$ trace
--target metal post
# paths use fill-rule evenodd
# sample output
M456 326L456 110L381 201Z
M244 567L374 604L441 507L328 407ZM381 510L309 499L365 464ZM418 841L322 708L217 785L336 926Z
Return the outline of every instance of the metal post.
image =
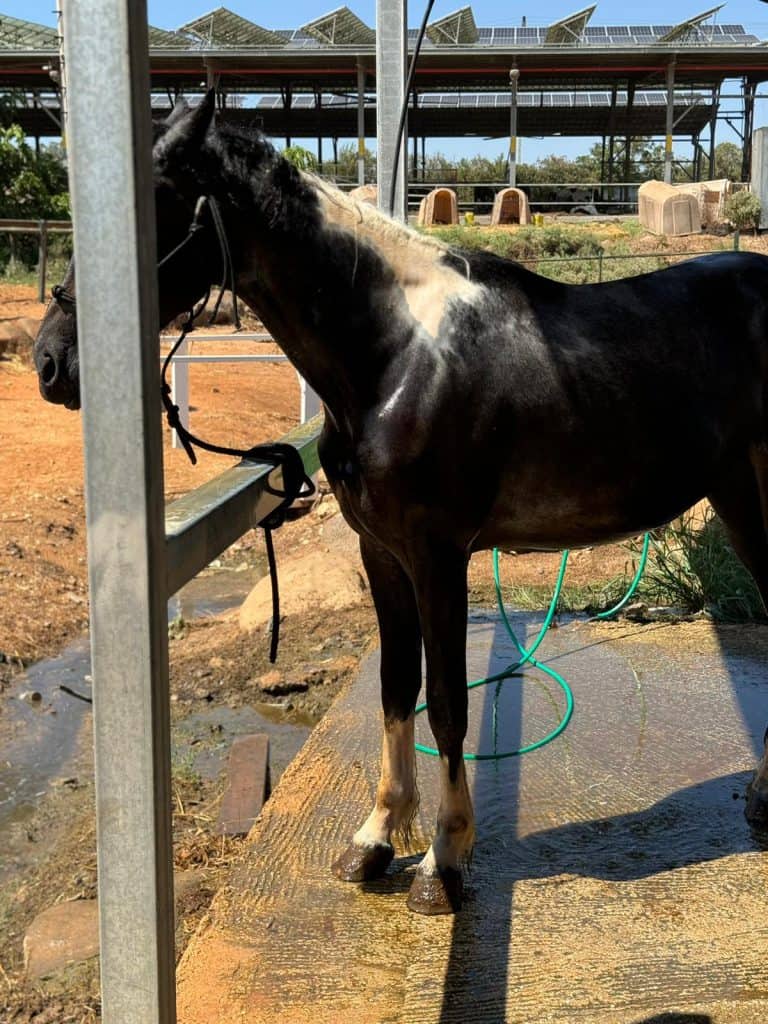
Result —
M65 36L68 83L71 184L77 276L78 324L85 449L92 652L103 1024L171 1024L175 1020L174 945L166 583L162 455L157 380L156 246L152 180L147 13L145 0L94 0L67 5Z
M405 85L407 58L407 0L377 0L376 30L377 34L376 60L377 118L377 156L378 208L388 211L396 152L399 153L395 183L393 216L407 221L407 127L403 132L402 140L397 139L400 115L405 96Z
M517 165L517 125L518 103L518 87L520 72L516 67L509 70L510 90L510 131L509 154L509 184L512 188L516 185Z
M674 98L675 66L676 62L673 57L667 66L666 77L667 104L666 111L665 147L664 166L664 183L672 184L673 157Z
M716 144L716 130L719 107L720 95L720 85L713 92L713 112L710 121L709 160L708 178L711 180L715 178L716 173L715 168L716 156L715 152Z
M46 301L46 282L48 251L48 226L46 220L40 220L39 225L38 272L38 299L41 304Z
M412 150L412 174L414 181L417 177L418 167L418 140L417 127L418 95L415 86L412 90L412 119L413 141Z
M362 59L357 58L357 134L358 138L357 157L358 186L365 185L365 69Z
M179 417L181 424L185 429L189 430L189 365L187 361L174 358L171 364L171 381L172 401L179 409ZM177 350L177 356L185 356L189 354L189 344L186 337ZM184 447L175 428L172 432L172 447L176 449Z

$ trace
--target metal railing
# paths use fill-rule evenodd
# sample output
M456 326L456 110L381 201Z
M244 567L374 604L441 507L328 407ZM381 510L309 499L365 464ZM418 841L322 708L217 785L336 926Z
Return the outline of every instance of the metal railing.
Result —
M190 430L189 379L189 368L192 363L273 363L288 362L287 356L281 353L221 354L192 354L189 350L190 343L243 341L274 342L272 336L267 333L242 332L235 334L195 334L191 341L184 339L171 361L171 384L172 400L179 409L180 422L185 429ZM302 425L315 417L321 410L320 398L296 370L300 390L299 421ZM176 430L172 430L172 448L183 448ZM160 343L173 344L175 340L172 336L161 335Z
M46 220L0 219L0 232L13 236L18 234L37 235L38 239L38 298L40 302L44 302L46 298L46 282L48 258L48 242L50 234L66 234L72 232L72 225L70 221Z

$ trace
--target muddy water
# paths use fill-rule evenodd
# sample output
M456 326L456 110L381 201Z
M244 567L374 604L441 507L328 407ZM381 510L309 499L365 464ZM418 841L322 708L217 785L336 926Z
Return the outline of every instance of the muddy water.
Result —
M0 884L33 862L39 852L35 844L35 819L41 799L56 786L77 785L92 778L93 768L90 746L91 704L63 691L62 685L86 698L91 696L89 638L83 637L65 649L59 656L42 661L26 670L7 693L4 711L0 717ZM270 735L270 766L273 785L302 745L313 722L284 722L284 710L266 705L244 708L212 707L183 720L174 738L173 761L212 779L223 769L234 736L258 731ZM169 601L169 620L218 614L239 605L261 575L257 570L237 571L212 570L197 578Z

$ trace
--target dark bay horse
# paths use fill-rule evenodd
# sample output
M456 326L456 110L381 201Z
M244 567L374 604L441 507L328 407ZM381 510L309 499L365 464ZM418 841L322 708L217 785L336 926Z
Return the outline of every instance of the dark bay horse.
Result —
M429 716L440 753L441 799L434 840L416 873L408 902L414 911L448 913L461 905L461 866L472 850L475 825L461 754L467 719L465 651L468 561L472 552L494 546L543 551L625 538L665 523L706 495L722 518L736 549L768 600L768 258L724 253L630 280L591 286L561 286L489 254L460 252L413 232L291 167L261 135L213 125L211 94L196 109L179 106L158 130L153 152L159 254L169 254L187 236L200 196L214 197L223 216L241 293L325 403L321 460L347 521L358 533L379 621L384 729L381 777L372 811L333 866L338 878L367 880L384 872L393 855L392 833L408 829L417 801L414 773L414 708L420 686L422 645L426 655ZM189 308L223 272L216 237L207 217L204 226L159 271L160 314L163 324ZM79 406L74 306L62 295L47 311L35 349L41 389L48 400ZM768 755L750 785L747 814L756 823L768 824ZM74 269L70 268L63 288L74 295Z

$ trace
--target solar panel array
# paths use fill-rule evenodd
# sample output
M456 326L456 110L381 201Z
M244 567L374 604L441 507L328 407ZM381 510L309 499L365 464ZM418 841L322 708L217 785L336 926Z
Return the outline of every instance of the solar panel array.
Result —
M587 92L522 92L518 94L518 105L522 107L590 107L595 108L610 107L612 102L611 90ZM438 93L424 94L418 99L420 108L467 109L510 108L510 93ZM634 93L633 102L634 107L665 107L667 100L665 91L646 91ZM328 94L321 97L321 107L326 108L351 108L357 106L357 96ZM311 94L296 94L291 97L291 109L315 109L315 96ZM282 109L284 105L281 95L259 97L257 108L264 110ZM690 94L676 99L677 104L702 102L711 103L711 97L703 94ZM628 95L625 91L617 93L616 102L619 107L627 107ZM370 104L375 103L372 97L366 100Z
M598 26L585 23L585 19L567 19L549 26L506 26L475 28L471 8L466 7L432 23L432 30L422 44L426 50L446 47L520 49L541 47L554 48L594 47L603 49L612 47L687 46L761 46L759 37L738 24L715 24L693 18L684 23L660 25ZM247 50L267 48L324 49L334 46L373 46L376 33L346 7L341 7L299 29L269 30L220 6L210 13L189 22L176 32L150 28L150 47L189 50L212 48ZM57 33L53 28L0 14L0 51L57 50ZM413 43L418 33L415 28L408 31L409 42Z

